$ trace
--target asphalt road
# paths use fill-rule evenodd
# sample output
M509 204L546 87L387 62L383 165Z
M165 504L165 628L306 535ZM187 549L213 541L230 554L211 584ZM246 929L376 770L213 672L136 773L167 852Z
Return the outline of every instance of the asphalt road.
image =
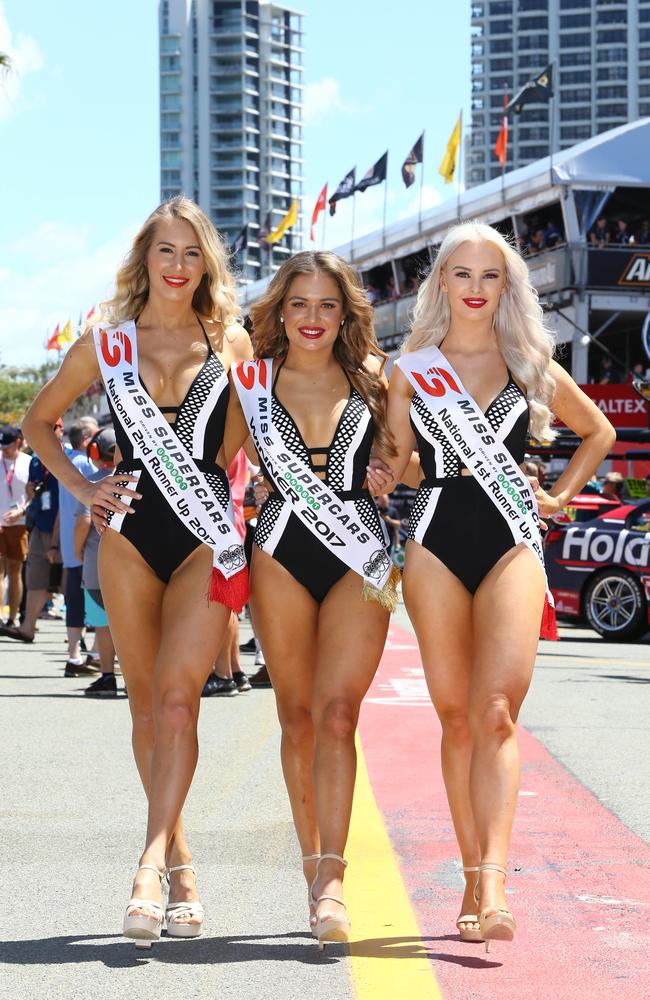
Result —
M164 940L149 953L138 952L120 937L121 918L144 833L145 803L131 757L127 699L96 701L83 698L84 681L64 679L65 648L61 623L43 622L33 647L0 638L0 723L3 739L2 798L0 802L0 836L2 841L3 917L0 933L0 996L17 1000L55 997L59 1000L198 997L349 1000L356 996L349 959L338 947L321 955L306 931L306 906L299 856L279 766L279 738L272 690L203 701L200 727L201 759L185 813L207 913L206 936L194 942ZM644 777L650 746L647 723L650 676L649 643L609 646L584 629L564 629L561 644L541 643L537 673L521 719L525 727L629 828L650 842L650 799ZM407 627L402 608L396 621Z

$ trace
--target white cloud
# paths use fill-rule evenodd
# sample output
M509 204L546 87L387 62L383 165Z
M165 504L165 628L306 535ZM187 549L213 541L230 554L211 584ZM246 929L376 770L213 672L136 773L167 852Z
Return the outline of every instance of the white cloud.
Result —
M4 364L24 364L41 363L46 357L43 345L46 336L52 333L56 324L63 324L70 318L75 326L81 311L83 318L92 306L109 295L116 271L138 227L134 223L100 246L90 246L87 228L66 229L67 237L59 222L44 222L31 234L26 234L12 248L15 261L6 252L1 255L9 264L0 270L0 361ZM50 241L43 241L41 258L31 259L29 267L24 267L18 256L17 247L26 254L31 246L35 248L44 233L49 235Z
M35 72L43 68L44 62L42 53L35 39L23 33L18 33L14 42L5 11L4 4L0 1L0 52L8 55L11 61L11 67L0 79L0 120L5 119L10 115L20 95L22 79L31 72Z
M341 114L355 114L364 109L344 100L341 94L339 81L333 78L325 78L318 82L308 84L305 88L303 100L304 104L303 111L303 119L306 125L316 124L329 114L337 113Z
M88 225L76 227L54 221L45 221L38 226L36 230L17 239L10 247L10 255L26 255L30 260L48 264L54 264L63 256L83 255L87 248L87 241L90 230Z
M409 200L407 204L399 213L398 219L404 219L418 214L420 209L420 183L418 178L409 190ZM433 208L440 204L443 200L440 192L431 185L423 184L421 196L421 207L423 211Z

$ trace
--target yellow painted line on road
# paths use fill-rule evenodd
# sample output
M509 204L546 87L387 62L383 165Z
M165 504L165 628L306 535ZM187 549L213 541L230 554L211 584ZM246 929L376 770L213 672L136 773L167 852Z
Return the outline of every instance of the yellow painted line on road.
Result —
M358 769L350 834L346 851L350 866L345 882L345 894L352 926L352 939L349 947L351 968L357 1000L441 1000L441 994L417 924L384 823L372 790L361 746L357 741Z

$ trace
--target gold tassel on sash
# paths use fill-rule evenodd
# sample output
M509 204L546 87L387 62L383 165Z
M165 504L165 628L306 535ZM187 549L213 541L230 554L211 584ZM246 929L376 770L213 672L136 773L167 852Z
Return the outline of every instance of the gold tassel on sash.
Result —
M398 601L397 587L401 579L401 574L399 568L393 564L389 577L381 591L364 579L362 592L364 600L376 602L386 609L392 614L396 609Z

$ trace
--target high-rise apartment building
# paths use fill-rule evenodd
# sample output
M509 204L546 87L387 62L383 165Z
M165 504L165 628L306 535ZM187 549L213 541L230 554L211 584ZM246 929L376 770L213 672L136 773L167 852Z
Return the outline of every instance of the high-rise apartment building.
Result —
M231 244L247 224L248 249L239 255L238 263L244 280L251 281L265 274L301 246L301 221L271 250L260 238L267 226L275 227L302 192L302 14L268 0L159 0L161 195L164 200L182 192L196 200Z
M510 96L552 62L555 67L555 107L551 123L548 103L526 105L519 117L510 115L507 170L517 168L548 154L551 142L553 150L560 150L609 129L650 114L650 0L489 0L473 2L471 6L472 121L466 159L466 184L475 185L500 174L501 168L493 152L502 116L504 92Z

